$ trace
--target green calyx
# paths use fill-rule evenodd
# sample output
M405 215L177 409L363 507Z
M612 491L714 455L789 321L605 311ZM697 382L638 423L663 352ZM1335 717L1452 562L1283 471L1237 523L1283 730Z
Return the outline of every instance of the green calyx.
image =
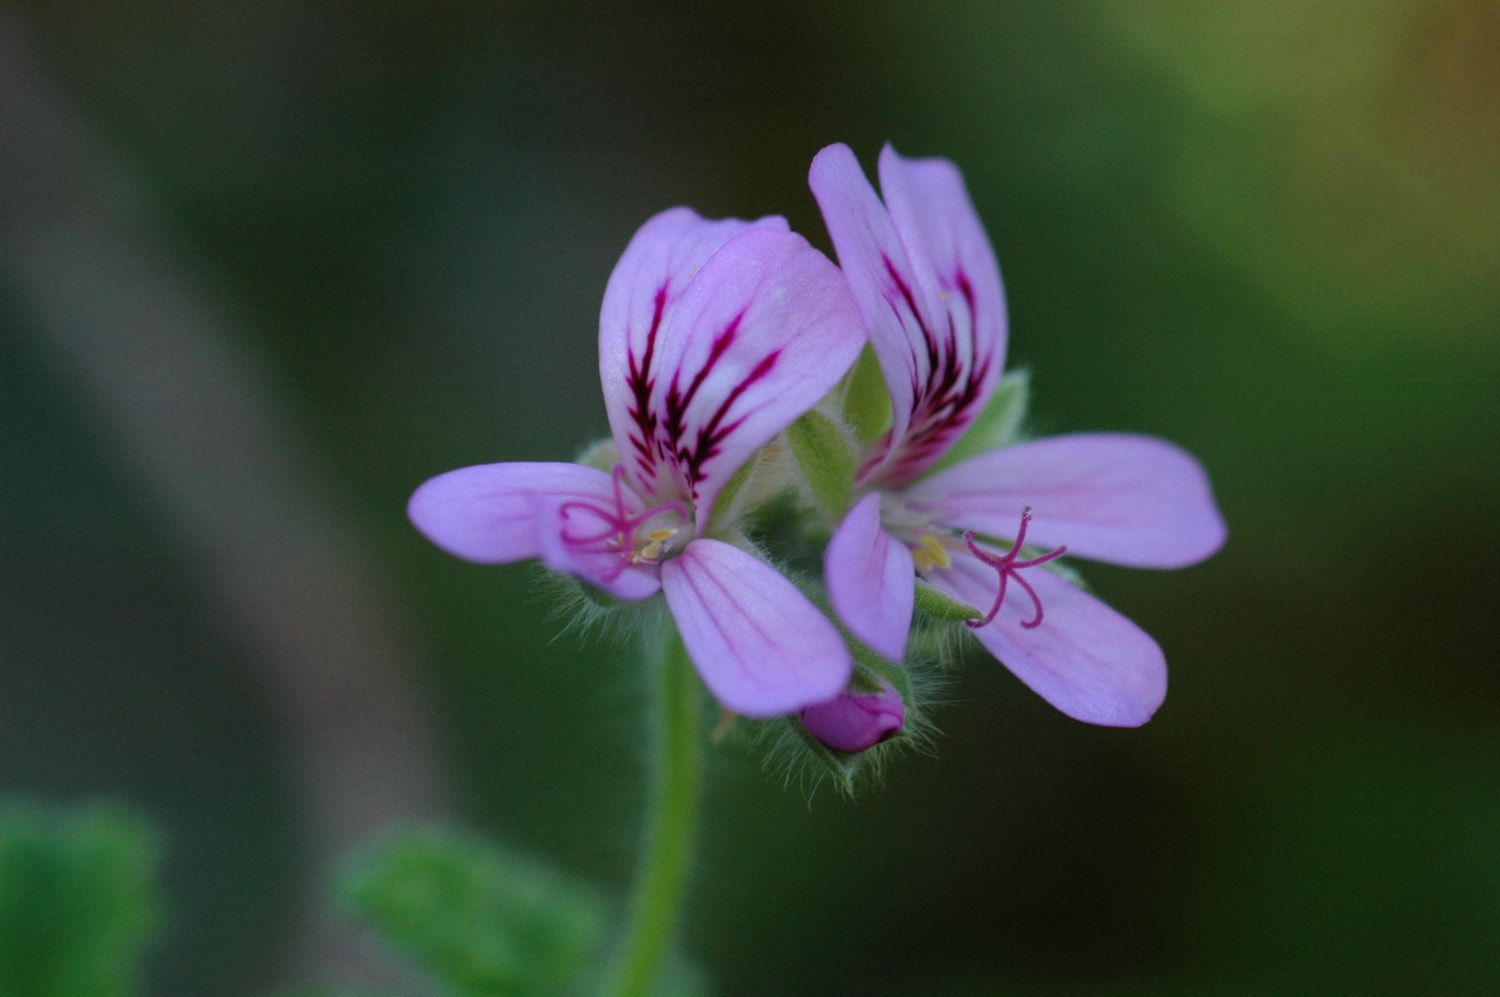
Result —
M983 619L985 615L981 610L960 600L953 598L922 579L918 578L915 583L916 609L931 619L941 622L957 623Z
M1015 443L1020 439L1022 425L1029 405L1029 372L1024 370L1012 370L1001 377L989 402L959 440L933 467L929 473L934 473L968 459Z
M888 387L872 347L866 345L844 382L843 413L853 431L855 438L861 447L870 445L892 426L892 412Z
M814 504L829 524L837 523L849 507L857 468L858 451L847 429L817 408L806 413L788 428L786 436L795 466L800 473Z

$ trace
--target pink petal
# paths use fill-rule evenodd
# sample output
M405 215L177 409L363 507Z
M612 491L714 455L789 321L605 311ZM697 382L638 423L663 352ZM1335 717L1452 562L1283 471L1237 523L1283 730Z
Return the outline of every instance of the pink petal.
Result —
M692 499L701 533L720 490L750 455L782 431L832 389L854 361L864 342L863 328L843 275L828 259L795 234L760 227L731 238L702 267L684 293L659 337L658 373L649 404L664 462L671 465L677 489L670 494Z
M1028 442L971 458L911 486L903 495L912 506L939 511L945 524L1001 538L1014 538L1023 507L1033 510L1026 543L1042 548L1066 545L1071 555L1136 567L1177 568L1199 562L1221 548L1227 529L1214 501L1207 476L1197 461L1181 448L1160 439L1126 434L1072 434Z
M889 213L880 203L847 147L835 144L815 156L810 183L869 330L869 337L890 387L894 411L892 442L877 476L883 483L899 486L914 479L939 460L983 409L1002 371L1006 319L998 265L956 167L944 160L905 160L887 145L880 158L881 180Z
M892 661L903 661L914 605L914 567L912 555L905 545L891 538L880 526L880 495L874 492L860 501L844 518L825 549L825 582L832 607L840 620L860 641Z
M1023 576L1039 596L1044 612L1042 623L1032 630L1020 625L1034 616L1034 605L1013 578L998 616L974 632L983 645L1029 687L1066 715L1088 723L1112 726L1138 726L1148 721L1165 697L1167 674L1163 653L1151 637L1113 609L1044 568L1027 569ZM951 570L931 573L933 582L953 595L977 605L990 605L997 586L996 572L969 555L958 555Z
M852 659L838 631L792 583L756 557L720 541L700 538L690 543L681 556L664 563L661 570L664 594L687 649L710 691L727 709L746 716L764 718L790 714L835 696L844 689L852 670Z
M679 299L704 263L729 239L754 226L787 231L785 219L769 216L750 223L739 219L705 220L688 208L677 207L654 216L637 231L610 276L601 309L599 346L601 379L611 429L631 481L644 493L657 493L658 461L652 415L645 403L659 370L661 331Z
M912 257L852 151L844 144L833 144L820 151L811 164L809 183L868 331L868 335L891 394L894 418L892 440L904 438L913 409L932 372L925 347L926 329L938 329L937 281L924 256Z
M622 599L639 600L652 594L660 587L654 566L623 564L619 553L588 554L565 542L561 508L568 502L583 502L607 509L614 507L615 493L610 474L571 463L500 463L462 468L432 478L418 488L408 504L408 517L420 532L441 549L464 560L488 564L507 563L539 556L554 571L574 575ZM638 514L646 508L639 498L626 488L622 494L629 514Z
M902 157L887 143L879 158L879 172L882 191L897 232L906 247L921 247L938 281L942 299L955 328L959 359L964 365L984 367L976 405L970 408L971 418L982 409L1003 369L1007 334L1007 315L999 267L989 238L970 198L961 173L953 163L941 158L909 159ZM964 303L970 295L973 301L972 310Z

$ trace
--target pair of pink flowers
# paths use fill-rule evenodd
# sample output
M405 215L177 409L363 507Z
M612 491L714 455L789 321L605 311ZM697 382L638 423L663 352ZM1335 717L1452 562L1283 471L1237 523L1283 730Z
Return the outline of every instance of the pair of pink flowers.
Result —
M736 529L746 494L754 492L755 456L840 383L868 341L891 394L890 428L860 454L849 508L824 551L824 584L834 613L853 636L892 662L904 658L918 576L951 600L979 609L970 624L979 640L1027 684L1068 715L1097 724L1134 725L1147 720L1165 696L1165 661L1155 641L1124 618L1043 565L1059 552L1022 550L1033 542L1090 558L1141 567L1176 568L1208 557L1226 536L1203 471L1189 455L1168 443L1140 436L1085 434L1020 443L933 470L990 402L1003 365L1006 319L998 266L956 167L944 160L906 160L887 147L879 158L883 205L847 147L835 144L814 159L810 180L843 268L837 268L778 219L708 221L681 207L652 218L635 235L608 282L601 314L600 372L613 440L597 464L507 463L462 468L428 480L410 499L410 520L437 546L468 561L502 563L532 558L622 600L641 601L661 590L686 647L710 691L732 712L761 719L804 712L809 729L840 750L854 750L900 729L900 698L847 690L854 664L844 636L799 588L757 555Z

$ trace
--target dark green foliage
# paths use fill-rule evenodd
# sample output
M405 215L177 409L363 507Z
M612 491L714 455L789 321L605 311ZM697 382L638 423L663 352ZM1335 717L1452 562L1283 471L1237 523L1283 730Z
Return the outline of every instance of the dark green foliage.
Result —
M457 829L437 827L396 831L356 858L340 885L343 898L360 918L378 930L392 945L414 957L453 993L469 997L495 997L567 993L598 962L606 921L606 906L594 893L533 860L510 852L498 845Z
M155 936L160 920L160 906L154 881L160 851L156 833L143 818L112 805L98 804L76 809L53 809L13 803L0 806L0 995L23 997L112 997L136 993L141 953Z

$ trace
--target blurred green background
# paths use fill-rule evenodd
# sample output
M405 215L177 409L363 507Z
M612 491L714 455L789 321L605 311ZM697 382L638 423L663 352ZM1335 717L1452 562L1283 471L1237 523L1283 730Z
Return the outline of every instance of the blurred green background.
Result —
M683 202L710 216L776 213L828 248L804 175L820 146L846 140L869 166L882 143L959 163L1001 258L1011 310L1010 362L1033 370L1035 429L1144 431L1183 443L1210 469L1232 537L1213 561L1176 574L1086 568L1097 591L1159 639L1174 671L1166 706L1140 731L1097 730L1062 718L986 657L969 661L943 710L937 757L909 757L857 802L779 785L742 749L718 749L684 945L722 995L1489 993L1500 983L1500 6L1490 0L1273 0L907 3L372 3L25 0L0 6L0 565L0 791L48 800L124 798L163 824L169 913L150 993L244 995L367 959L311 907L339 851L391 819L444 812L620 892L630 871L642 785L636 680L608 646L559 634L529 567L479 568L440 555L405 524L404 500L425 477L466 463L564 458L607 431L593 359L598 305L614 259L649 214Z

